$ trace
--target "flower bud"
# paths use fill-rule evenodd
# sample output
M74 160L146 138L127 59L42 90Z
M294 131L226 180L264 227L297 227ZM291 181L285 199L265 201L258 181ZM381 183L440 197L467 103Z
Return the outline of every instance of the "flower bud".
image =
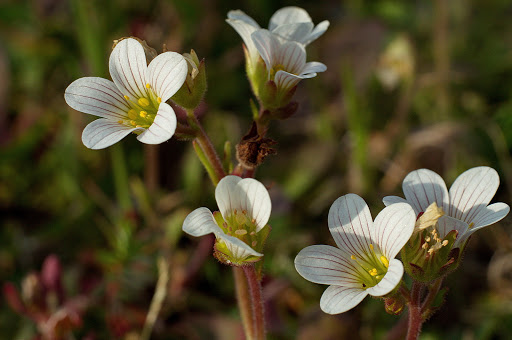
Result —
M145 40L135 37L131 36L133 37L123 37L119 39L113 41L113 45L112 48L113 50L120 41L130 38L137 40L142 46L144 50L146 58L146 61L148 65L158 54L156 50L148 45Z
M188 64L188 73L185 82L178 92L171 98L175 103L187 109L195 109L199 104L203 98L207 88L205 65L204 58L200 62L193 48L190 53L184 53L183 56Z
M406 304L406 302L404 298L401 294L393 294L392 296L384 298L385 308L386 312L389 314L396 315L400 315L402 312Z

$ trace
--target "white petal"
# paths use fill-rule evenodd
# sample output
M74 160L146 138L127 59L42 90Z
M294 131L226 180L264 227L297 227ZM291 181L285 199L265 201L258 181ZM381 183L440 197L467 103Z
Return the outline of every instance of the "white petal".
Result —
M124 119L127 113L130 108L127 104L123 96L112 81L103 78L95 77L84 77L76 80L69 85L65 91L65 100L68 105L74 109L82 112L105 118L118 119Z
M416 215L410 205L406 203L396 203L384 208L375 218L372 238L379 246L384 255L389 260L393 259L399 253L401 249L407 242L411 236L414 230L416 218Z
M349 255L358 255L364 258L366 253L371 253L372 235L373 221L368 206L362 198L354 194L348 194L337 199L332 205L329 211L328 220L329 229L338 247Z
M452 185L450 189L450 210L448 214L451 216L464 221L470 224L476 218L480 211L486 207L496 192L499 185L499 176L495 170L489 167L482 166L470 169L461 174Z
M306 61L306 54L304 46L298 43L294 42L286 42L279 46L275 54L275 58L273 66L276 64L281 64L287 72L298 75L303 76L303 70L305 69Z
M267 30L263 29L260 29L252 33L251 37L258 52L264 61L269 72L276 63L277 58L279 49L281 44L274 35Z
M448 193L444 180L436 173L427 169L420 169L410 172L405 178L402 185L405 197L414 209L416 214L424 212L431 203L436 202L438 206L443 208L446 212L449 200Z
M323 72L327 70L327 66L322 63L318 62L309 62L307 63L306 63L304 68L302 69L301 74L302 75L304 75L314 73L316 77L316 73L321 72Z
M505 217L510 211L510 207L505 203L499 202L500 203L495 203L488 206L480 211L473 221L474 224L470 227L472 231L480 229L484 227L495 223L499 221Z
M306 279L312 282L321 284L349 286L356 287L360 286L357 273L350 261L346 258L346 254L334 247L326 245L316 245L303 248L295 258L295 267L299 274Z
M112 145L121 140L131 132L136 130L139 128L132 128L104 118L100 118L95 120L86 126L82 134L82 141L85 146L91 149L102 149Z
M215 194L216 200L222 215L226 216L232 213L234 210L241 211L245 210L255 221L258 231L265 226L268 221L271 211L271 202L269 194L263 184L256 180L251 178L241 179L241 177L229 175L221 179L216 188Z
M297 75L293 74L281 70L277 72L276 73L274 79L275 82L278 89L282 89L284 90L289 89L297 85L300 81L301 80L305 78Z
M383 202L385 206L388 206L392 204L399 203L408 203L408 201L403 198L396 196L387 196L383 198Z
M183 231L190 235L197 237L209 234L210 233L222 233L222 229L218 226L214 219L213 215L210 210L204 207L196 209L189 214L185 219L182 227Z
M310 35L312 31L314 26L312 22L300 22L298 23L293 23L281 25L271 30L272 33L277 35L287 40L295 41L303 44L304 39Z
M232 26L242 38L251 58L253 61L258 58L258 52L250 35L261 27L252 19L243 12L238 10L228 12L228 19L225 21Z
M329 21L325 20L318 24L309 35L303 38L301 42L305 44L306 45L317 39L319 37L325 33L329 26Z
M303 9L298 7L292 6L288 6L290 7L285 7L280 9L274 13L270 19L269 26L269 30L273 30L279 26L288 24L297 23L308 22L312 22L311 18L308 13Z
M132 38L128 38L121 41L117 44L111 54L109 61L109 70L113 80L116 85L123 94L128 96L132 100L136 101L140 98L147 97L145 85L146 85L146 81L147 63L143 47L139 42Z
M383 296L391 292L400 282L404 272L404 268L402 262L396 259L390 261L387 273L377 285L373 287L366 289L367 293L373 296Z
M166 52L159 55L151 61L148 67L147 74L147 81L155 91L158 97L160 97L162 102L166 102L170 98L181 88L186 78L188 70L187 63L183 56L175 52Z
M468 224L460 220L451 217L446 215L439 218L437 226L437 230L441 239L445 238L447 234L453 230L457 230L458 232L457 240L459 240L467 231L469 227Z
M217 238L222 240L224 242L234 258L241 260L243 260L250 256L263 256L263 254L258 252L253 249L248 245L239 239L221 232L221 233L216 234Z
M172 137L174 133L176 128L177 122L176 116L171 106L166 103L161 102L157 114L153 122L149 128L144 130L145 131L136 138L140 141L146 144L159 144L164 142L168 140Z
M324 292L321 298L320 302L320 306L322 310L326 313L331 314L337 314L345 312L351 309L357 305L368 295L367 291L361 288L357 288L340 286L329 286Z

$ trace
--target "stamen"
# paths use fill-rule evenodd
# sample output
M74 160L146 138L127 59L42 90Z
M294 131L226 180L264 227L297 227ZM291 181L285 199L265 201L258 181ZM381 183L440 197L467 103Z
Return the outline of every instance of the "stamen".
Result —
M353 255L351 255L351 258L352 260L356 260L356 257Z
M119 124L123 124L123 120L119 120L118 122Z
M373 276L377 276L378 274L377 270L378 269L374 268L370 270L369 269L368 273Z
M370 244L369 246L372 251L374 250L374 248L373 244Z
M144 98L139 98L138 102L141 106L145 107L149 106L150 103L148 99L143 97Z
M449 241L448 240L444 240L442 243L442 246L444 246L448 245Z
M127 95L124 95L124 97L128 102L129 98Z
M425 239L426 242L430 242L431 239L430 236L427 236Z
M422 249L426 250L429 246L429 244L428 243L424 243L422 246Z
M148 83L146 85L147 90L148 89L152 86Z
M145 118L146 118L147 114L147 112L145 111L140 111L140 117Z
M251 218L251 223L255 224L256 220L253 218L252 220Z
M160 103L162 102L162 99L159 97L157 97L157 102Z
M136 126L136 122L133 120L131 120L130 123L131 125Z
M253 248L254 247L257 245L257 241L253 241L251 244Z
M382 262L387 269L389 266L389 262L387 258L384 255L380 257L381 262Z
M474 222L471 222L469 225L470 229L471 228L474 226Z
M242 236L246 234L247 234L247 230L241 229L239 229L235 231L236 236L237 235Z

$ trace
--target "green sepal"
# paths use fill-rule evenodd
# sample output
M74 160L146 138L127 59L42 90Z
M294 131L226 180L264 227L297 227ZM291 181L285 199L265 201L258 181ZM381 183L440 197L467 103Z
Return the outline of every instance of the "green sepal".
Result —
M188 71L186 79L182 86L171 99L178 105L186 109L195 109L200 103L207 89L207 79L204 58L200 62L194 50L191 50L191 53L187 57ZM193 67L190 62L194 63Z

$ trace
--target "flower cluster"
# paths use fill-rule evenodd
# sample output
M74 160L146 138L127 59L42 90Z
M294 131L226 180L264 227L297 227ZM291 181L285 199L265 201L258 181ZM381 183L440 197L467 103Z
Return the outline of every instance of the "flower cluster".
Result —
M403 182L403 189L406 199L394 196L384 197L385 208L377 215L374 224L366 203L357 195L349 194L336 200L331 207L328 220L329 228L338 248L325 245L310 246L300 251L295 260L296 270L306 279L316 283L330 285L322 296L320 303L322 310L330 314L342 313L354 307L367 295L388 297L386 307L402 299L392 291L400 284L404 269L415 281L430 282L447 274L455 269L469 237L476 231L504 218L510 210L508 205L500 202L488 205L499 185L499 176L494 169L482 166L468 170L459 176L448 191L442 178L433 171L425 169L416 170L407 175ZM392 313L401 312L400 302L398 308L387 308ZM394 258L401 250L402 262Z

